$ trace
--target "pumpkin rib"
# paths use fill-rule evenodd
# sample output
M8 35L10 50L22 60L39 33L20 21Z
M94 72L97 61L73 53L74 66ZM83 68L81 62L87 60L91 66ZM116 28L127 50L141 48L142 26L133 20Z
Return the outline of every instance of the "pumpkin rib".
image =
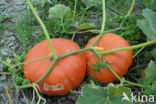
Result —
M117 57L114 57L111 55L108 56L112 59L110 59L112 62L117 68L118 69L123 69L121 70L126 69L128 68L122 68L120 67L124 66L119 64L124 62L126 65L126 62L124 60L123 62L122 59ZM119 73L120 76L122 73L123 72L119 71L115 72L117 71L114 72ZM116 60L118 60L120 63L117 63ZM113 58L117 58L115 59ZM111 71L111 73L112 73L112 72ZM121 61L122 61L122 62L121 62Z
M74 74L75 76L79 76L75 79L71 79L70 81L72 82L73 86L76 86L78 83L74 80L82 80L80 78L84 77L85 72L84 71L86 70L80 70L84 72L83 73L81 72L83 74L76 75L78 74ZM71 61L66 64L67 65L69 66L67 67L71 67L71 62L72 64L73 60L69 60ZM78 58L74 58L74 60L78 61L76 62L77 64L79 60L79 62L83 61L79 58L78 60ZM76 70L76 72L79 71L75 69L80 65L76 64L77 66L74 68L72 68ZM67 76L70 76L72 74L68 73L65 72ZM82 66L80 67L84 67L86 66ZM82 65L82 64L81 63L81 65Z
M65 86L66 89L70 91L69 89L73 89L72 86L72 84L69 77L68 76L65 72L63 69L62 72L66 77L66 79L64 79L64 81L65 83L69 82L68 83L68 86L66 85ZM61 66L60 66L60 67L64 68ZM66 81L68 82L66 82L65 81L68 80Z

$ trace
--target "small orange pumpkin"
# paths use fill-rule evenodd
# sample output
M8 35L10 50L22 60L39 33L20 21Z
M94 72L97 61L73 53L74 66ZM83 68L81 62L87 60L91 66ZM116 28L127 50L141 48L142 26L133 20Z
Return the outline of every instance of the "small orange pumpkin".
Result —
M122 76L127 72L132 62L132 50L128 50L124 51L120 51L105 55L103 55L103 58L104 60L109 62L113 64L109 66L114 70L115 73L121 77ZM95 46L104 48L104 52L105 51L117 48L125 47L130 46L128 42L125 39L118 35L113 33L106 33L108 34L104 34L96 44ZM99 72L95 70L93 70L94 67L87 64L87 72L91 77L96 78L99 82L104 83L109 83L114 81L117 80L117 79L110 70L105 67L100 69ZM97 58L94 53L90 51L86 51L85 54L87 58L87 63L96 64ZM88 44L84 47L86 48L90 47L93 42L94 42L97 37L97 36L89 40Z
M55 64L53 68L49 74L38 84L39 86L38 90L42 93L44 94L51 95L63 95L67 94L72 90L77 87L81 83L84 78L86 70L86 58L85 58L83 53L79 53L71 55L70 55L58 60ZM30 80L31 82L32 83L37 81L47 70L51 64L52 62L52 60L47 59L43 59L38 61L37 61L27 64L25 64L23 69L24 71L24 76L25 78ZM49 49L48 41L46 40L43 41L35 45L34 47L29 50L25 58L24 62L30 61L38 58L48 56L51 52L50 47ZM59 38L54 38L50 40L52 41L52 43L57 54L59 56L66 53L80 49L80 47L75 43L73 41Z

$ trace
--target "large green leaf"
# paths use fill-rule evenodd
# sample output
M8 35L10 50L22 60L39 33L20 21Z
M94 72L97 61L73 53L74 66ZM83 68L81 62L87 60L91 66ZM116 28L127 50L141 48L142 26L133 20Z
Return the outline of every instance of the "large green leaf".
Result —
M58 18L62 20L67 16L70 16L71 10L70 8L62 4L59 4L55 5L55 6L50 8L49 13L49 19L56 18Z
M150 27L150 26L147 20L145 19L141 19L143 20L137 20L137 25L141 28L139 29L143 29L142 30L147 37L147 40L154 40L155 39L155 35L151 28Z
M141 30L142 28L142 30L147 37L147 40L156 40L156 13L149 9L145 9L144 8L143 13L142 15L146 18L145 19L137 20L137 25L138 25Z
M100 102L105 102L107 97L107 92L106 94L105 89L99 86L93 86L89 84L88 84L84 86L83 86L82 90L82 94L79 98L77 102L77 104L103 104Z
M155 35L156 33L156 13L150 9L147 8L143 10L143 16L146 17L146 18L148 21L150 25L150 27L154 33Z
M77 103L78 104L132 104L134 103L130 102L130 99L128 98L129 100L125 99L122 99L126 97L123 95L130 96L131 92L130 89L126 88L122 86L115 86L112 84L108 85L108 91L106 91L103 87L97 86L93 86L89 84L88 84L84 86L83 86L82 90L82 94L83 95L79 96Z

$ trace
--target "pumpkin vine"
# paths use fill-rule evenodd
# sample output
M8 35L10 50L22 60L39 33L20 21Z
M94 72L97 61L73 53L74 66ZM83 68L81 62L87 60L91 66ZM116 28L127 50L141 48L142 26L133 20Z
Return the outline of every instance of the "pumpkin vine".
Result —
M45 34L49 44L51 50L53 54L54 59L58 58L57 57L57 55L55 51L51 41L50 38L50 37L44 24L34 9L32 4L31 4L30 0L27 0L27 2L31 9L34 15L40 24Z

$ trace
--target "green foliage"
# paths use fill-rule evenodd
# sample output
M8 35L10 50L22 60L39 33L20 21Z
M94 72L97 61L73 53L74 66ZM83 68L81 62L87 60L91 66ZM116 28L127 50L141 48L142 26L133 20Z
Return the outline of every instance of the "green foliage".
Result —
M94 86L90 84L88 84L82 87L82 95L80 96L79 97L77 101L77 104L87 104L89 102L91 104L134 104L126 99L122 99L124 98L123 93L128 97L129 95L130 97L131 92L130 89L120 86L114 86L113 84L109 84L107 87L107 91L106 92L105 88L98 86ZM131 98L127 98L129 99Z
M50 8L49 13L49 19L58 18L61 20L62 20L66 17L69 17L71 15L71 11L70 8L62 4L59 4L55 5L55 6Z
M156 0L140 0L140 4L141 2L142 4L143 5L147 8L154 10L156 10L156 5L155 7L156 1Z
M146 94L153 94L153 96L156 92L156 69L155 71L156 67L156 55L155 52L156 54L156 49L154 48L151 52L147 52L149 57L150 56L152 55L155 60L155 61L151 60L147 67L148 68L145 68L142 72L143 75L142 76L139 81L140 82L144 84L145 85L144 92ZM156 13L150 9L146 8L147 9L144 9L142 14L144 17L144 19L138 20L137 19L137 24L142 31L143 31L147 38L147 40L156 40L156 30L155 32L156 26L156 22L155 17L156 19ZM145 55L147 55L146 53Z
M137 27L135 19L136 19L136 14L130 14L127 18L125 17L119 17L121 18L121 22L124 21L122 26L118 32L117 33L124 37L130 44L138 44L140 40L141 41L145 39L144 38L141 34L141 32L139 28Z
M156 62L152 61L151 60L147 68L145 69L144 69L142 73L143 73L143 75L139 81L145 85L145 88L144 93L147 94L151 94L155 95L156 93Z
M143 13L142 15L146 18L145 19L139 20L137 20L137 24L143 31L147 37L148 40L156 40L156 18L155 20L156 16L156 13L153 11L149 9L145 9L144 8Z
M89 63L87 64L95 68L92 69L95 70L99 72L100 72L100 69L103 68L109 68L107 67L113 63L106 62L108 61L102 62L96 61L96 64Z
M144 75L145 74L143 78L144 80L148 80L151 81L152 79L156 79L156 72L155 74L156 68L155 70L156 66L156 62L152 61L151 61L148 66L144 71Z
M71 18L71 9L68 7L62 4L59 4L55 5L56 6L50 8L49 13L49 20L47 22L48 29L51 30L52 34L55 34L55 36L60 37L62 37L62 34L67 33L69 33L73 31L73 24L74 24Z
M23 66L19 64L23 62L26 54L26 52L22 53L24 54L18 55L17 56L14 52L14 58L13 59L9 58L4 59L2 62L3 66L7 69L8 69L9 72L12 76L13 80L13 84L10 85L11 88L13 88L17 85L22 85L31 83L30 82L30 81L24 78L23 73ZM12 64L15 63L17 64Z

